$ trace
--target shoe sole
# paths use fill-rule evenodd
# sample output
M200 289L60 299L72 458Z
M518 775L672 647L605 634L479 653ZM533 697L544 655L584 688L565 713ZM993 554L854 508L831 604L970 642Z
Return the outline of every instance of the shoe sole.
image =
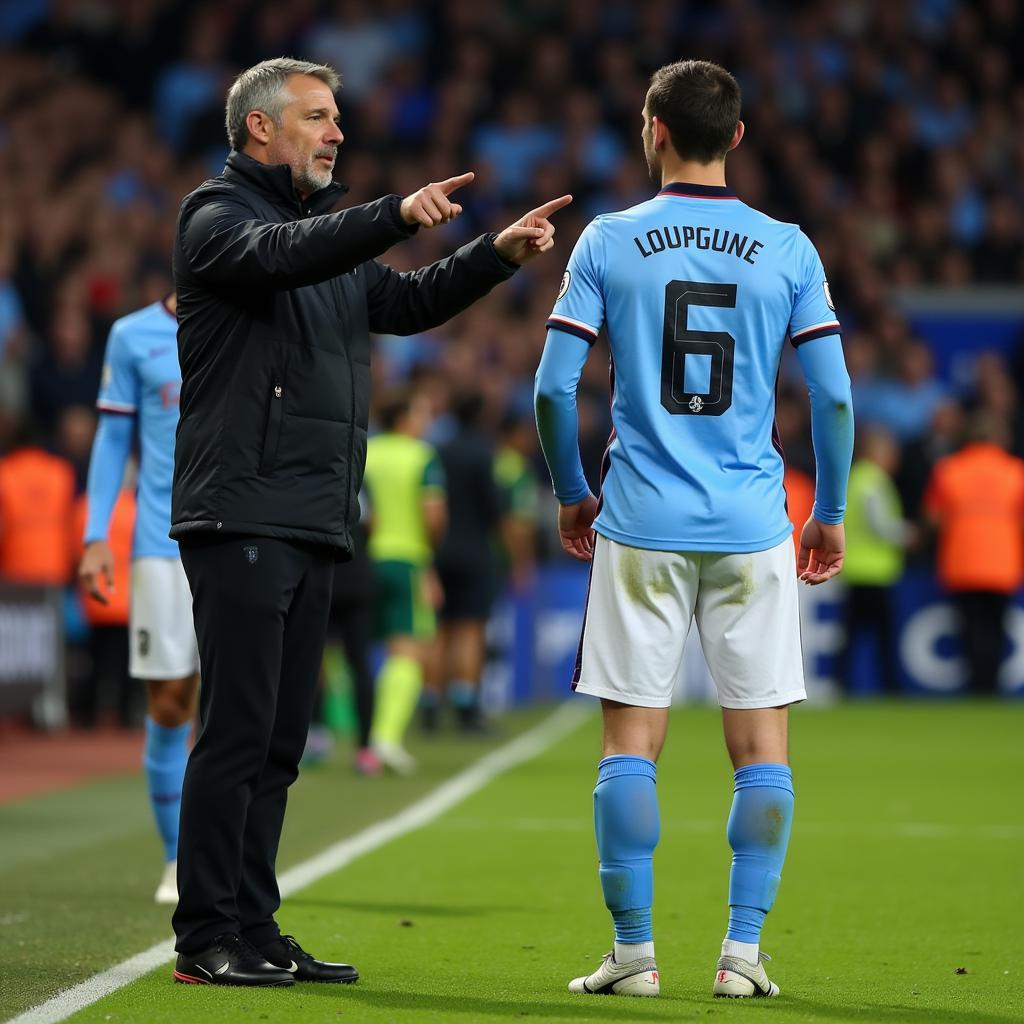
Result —
M175 983L184 984L207 985L218 985L226 987L290 987L294 984L293 980L274 982L260 983L212 982L208 980L187 975L174 969L173 978Z
M779 987L773 982L769 981L770 989L766 992L760 989L750 978L733 971L719 970L717 974L713 992L714 998L740 999L763 998L776 998L779 994ZM720 986L727 985L750 987L752 991L733 992L720 990Z
M581 995L616 996L631 998L650 998L660 996L660 979L651 979L652 972L648 971L612 981L597 989L589 989L584 982L582 991L570 989L571 994Z

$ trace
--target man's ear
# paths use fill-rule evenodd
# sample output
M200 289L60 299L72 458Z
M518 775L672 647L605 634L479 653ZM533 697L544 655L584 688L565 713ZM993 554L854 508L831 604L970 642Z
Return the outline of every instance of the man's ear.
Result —
M255 110L249 112L246 118L246 126L249 138L255 141L265 145L272 141L276 126L271 118L263 112Z
M729 147L730 151L736 148L740 143L745 133L745 126L742 121L738 121L734 133L732 140Z
M654 116L651 119L653 148L657 151L664 149L669 140L668 130L664 123L658 117Z

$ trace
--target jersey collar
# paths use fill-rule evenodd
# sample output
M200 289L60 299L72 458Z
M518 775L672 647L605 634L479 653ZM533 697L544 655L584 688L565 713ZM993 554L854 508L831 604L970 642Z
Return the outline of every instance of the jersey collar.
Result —
M675 182L665 185L656 195L660 196L673 196L686 198L709 199L737 199L736 193L724 186L714 186L701 184L681 182Z

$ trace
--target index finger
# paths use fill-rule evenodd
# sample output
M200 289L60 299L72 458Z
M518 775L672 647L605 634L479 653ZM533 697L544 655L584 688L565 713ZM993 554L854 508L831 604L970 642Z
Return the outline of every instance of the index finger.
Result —
M437 186L443 194L447 196L459 188L473 181L475 177L475 172L465 172L467 173L452 177L438 184Z
M546 217L569 204L573 201L573 196L568 194L552 200L537 208L531 211L526 216Z

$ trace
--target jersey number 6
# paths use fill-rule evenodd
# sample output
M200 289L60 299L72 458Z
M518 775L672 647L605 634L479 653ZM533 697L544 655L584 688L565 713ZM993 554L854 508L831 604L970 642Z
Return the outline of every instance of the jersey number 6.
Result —
M666 286L666 294L661 377L661 404L672 415L719 416L731 407L735 338L727 332L692 330L688 328L688 307L693 306L736 308L737 285L681 281L671 281ZM707 391L686 391L687 371L686 362L688 357L700 357L693 369L691 380L699 376L709 379Z

